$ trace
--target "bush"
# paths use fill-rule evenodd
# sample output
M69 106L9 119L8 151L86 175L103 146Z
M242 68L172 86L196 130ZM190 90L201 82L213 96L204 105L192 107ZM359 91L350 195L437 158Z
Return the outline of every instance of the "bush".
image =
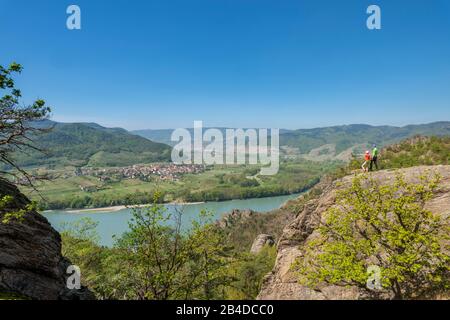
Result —
M433 293L449 289L450 258L448 254L450 248L448 244L450 230L448 220L434 214L425 208L425 203L434 196L439 179L437 176L422 176L419 183L408 183L400 173L393 184L382 185L367 175L360 175L355 177L350 187L338 192L337 199L337 206L330 208L325 215L325 221L319 228L320 237L306 244L305 256L297 260L293 267L298 272L300 283L314 287L322 282L340 285L354 285L364 290L370 295L376 296L384 291L390 292L394 298L398 299L427 297ZM373 264L379 271L379 283L381 291L375 291L366 285L371 275L368 271Z

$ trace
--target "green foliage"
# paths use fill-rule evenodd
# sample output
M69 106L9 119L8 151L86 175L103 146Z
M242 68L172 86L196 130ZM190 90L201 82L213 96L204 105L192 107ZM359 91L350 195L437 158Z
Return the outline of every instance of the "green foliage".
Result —
M380 169L394 169L425 165L450 165L450 136L433 136L429 137L419 136L415 136L415 137L405 140L397 144L394 144L382 149L378 159ZM353 158L346 169L342 169L342 174L336 177L341 177L347 174L352 170L360 170L362 162L362 157L358 158Z
M32 202L28 204L23 208L16 208L12 209L14 201L14 197L10 195L7 195L0 197L0 213L3 213L1 218L0 223L6 224L12 221L22 221L26 214L36 210L36 203Z
M5 95L0 98L0 167L8 167L15 171L0 171L1 175L10 176L16 179L24 179L30 184L32 184L32 177L24 170L21 162L14 155L22 155L31 152L39 153L42 150L34 144L33 137L44 131L38 128L34 128L31 123L39 120L46 119L51 110L43 100L37 100L30 105L24 106L20 101L22 94L20 90L16 88L15 84L14 75L22 71L22 65L13 62L7 69L0 65L0 90L5 91Z
M387 148L383 151L383 166L387 168L398 168L422 165L446 165L450 164L450 137L438 137L416 137L391 146Z
M251 300L256 298L260 291L263 279L272 269L275 263L277 251L275 246L265 246L258 254L246 253L242 253L239 260L236 261L230 268L228 272L236 279L226 290L227 299L238 300Z
M41 199L38 205L41 210L52 210L72 208L74 209L93 208L97 208L122 205L129 206L134 205L147 204L149 199L153 197L154 192L143 192L135 191L135 192L122 195L119 194L115 196L98 195L94 194L95 195L87 194L61 200L48 201L47 199ZM158 201L162 202L162 198Z
M115 250L110 248L98 246L98 236L95 230L97 224L91 218L84 218L72 224L65 224L61 233L62 243L62 255L69 258L72 262L79 266L82 272L81 277L82 283L95 292L98 298L105 299L112 299L117 298L117 294L116 290L112 284L117 275L116 271L120 265L115 255Z
M208 181L208 188L201 189L197 191L190 191L194 188L184 189L175 197L182 197L184 201L191 202L214 201L220 201L236 199L258 198L290 194L302 192L310 188L316 184L324 174L331 172L343 164L340 162L317 162L302 160L298 161L285 161L281 162L278 174L271 176L263 176L253 177L248 174L259 172L259 168L246 168L243 172L235 173L229 169L229 172L222 174L216 174L213 181ZM190 180L196 177L189 176Z
M163 206L159 205L156 198L153 205L135 209L130 224L130 231L118 239L112 248L101 247L97 244L96 225L88 218L66 226L62 232L63 248L62 253L81 268L83 284L89 287L101 299L152 299L156 300L175 299L254 299L259 291L263 277L273 267L277 249L266 247L257 255L245 253L245 249L229 246L226 232L212 223L210 215L206 212L202 212L199 219L192 221L191 226L188 230L181 230L181 214L169 215Z
M117 242L117 245L128 283L123 288L128 298L160 300L173 299L211 299L221 297L220 287L227 284L230 280L226 275L226 268L231 259L222 234L211 224L205 219L209 216L205 213L201 214L199 221L193 221L191 229L185 232L181 229L182 213L171 215L167 213L164 207L155 203L150 206L133 209L133 218L130 224L130 231Z
M227 235L227 241L241 251L248 252L250 249L256 237L261 234L269 234L273 236L277 239L281 236L284 226L295 217L295 213L288 209L282 208L284 209L279 209L268 212L254 212L248 219L244 218L238 219L232 223L229 223L224 229Z
M324 221L319 228L320 237L307 243L304 256L298 259L292 267L297 271L301 283L314 287L322 282L343 285L355 285L373 295L378 293L368 289L366 285L369 275L367 271L369 266L376 265L381 269L381 284L384 289L390 291L396 299L411 298L420 298L449 288L450 258L448 254L449 226L448 219L434 214L425 208L425 203L434 196L440 177L427 175L421 176L419 183L408 183L400 173L393 183L383 184L367 175L357 175L349 187L337 192L337 204L326 212Z
M102 248L97 245L95 235L91 232L96 228L92 221L85 220L63 232L63 254L81 267L84 283L95 291L99 298L128 299L153 299L157 300L176 299L213 299L224 298L224 287L233 280L228 274L227 268L234 259L231 249L225 245L224 234L210 222L210 216L205 212L201 214L199 220L193 221L189 230L181 230L181 214L171 215L158 202L157 196L152 205L134 209L129 231L116 241L114 248Z

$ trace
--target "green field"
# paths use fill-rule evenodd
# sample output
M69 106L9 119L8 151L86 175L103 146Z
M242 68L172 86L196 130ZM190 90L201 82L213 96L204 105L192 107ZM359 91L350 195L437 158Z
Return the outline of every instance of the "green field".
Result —
M302 160L301 161L281 162L279 173L273 176L254 176L260 169L256 166L216 166L208 167L205 172L197 174L186 174L176 181L161 180L157 175L149 181L144 181L137 179L123 179L105 182L94 176L75 176L73 166L46 172L55 178L48 181L38 182L37 187L39 193L27 188L23 188L23 192L39 203L42 209L88 208L147 203L152 200L154 192L158 191L161 195L164 202L181 201L186 202L217 201L272 196L300 192L314 185L322 175L342 164L338 162L324 162L320 163Z

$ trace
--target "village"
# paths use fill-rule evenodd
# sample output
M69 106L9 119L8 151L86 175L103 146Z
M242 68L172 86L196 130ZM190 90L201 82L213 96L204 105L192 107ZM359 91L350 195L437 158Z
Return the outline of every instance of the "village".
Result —
M97 177L100 181L105 182L124 179L139 179L145 181L150 181L153 176L165 181L176 181L180 179L183 174L197 174L205 171L205 165L178 165L171 163L165 163L163 164L139 164L131 166L123 167L100 168L86 167L76 168L74 174L77 176L92 176Z

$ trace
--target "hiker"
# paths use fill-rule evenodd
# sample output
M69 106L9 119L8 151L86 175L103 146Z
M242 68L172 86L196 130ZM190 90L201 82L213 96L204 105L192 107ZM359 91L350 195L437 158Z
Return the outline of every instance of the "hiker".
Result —
M371 158L370 151L366 151L365 156L365 160L363 164L362 165L362 170L365 172L369 171L368 170L367 165L370 161L371 164Z
M372 157L370 162L370 166L369 170L372 171L373 169L373 165L374 163L377 171L378 169L378 161L377 163L378 157L378 150L376 145L374 143L372 153Z

